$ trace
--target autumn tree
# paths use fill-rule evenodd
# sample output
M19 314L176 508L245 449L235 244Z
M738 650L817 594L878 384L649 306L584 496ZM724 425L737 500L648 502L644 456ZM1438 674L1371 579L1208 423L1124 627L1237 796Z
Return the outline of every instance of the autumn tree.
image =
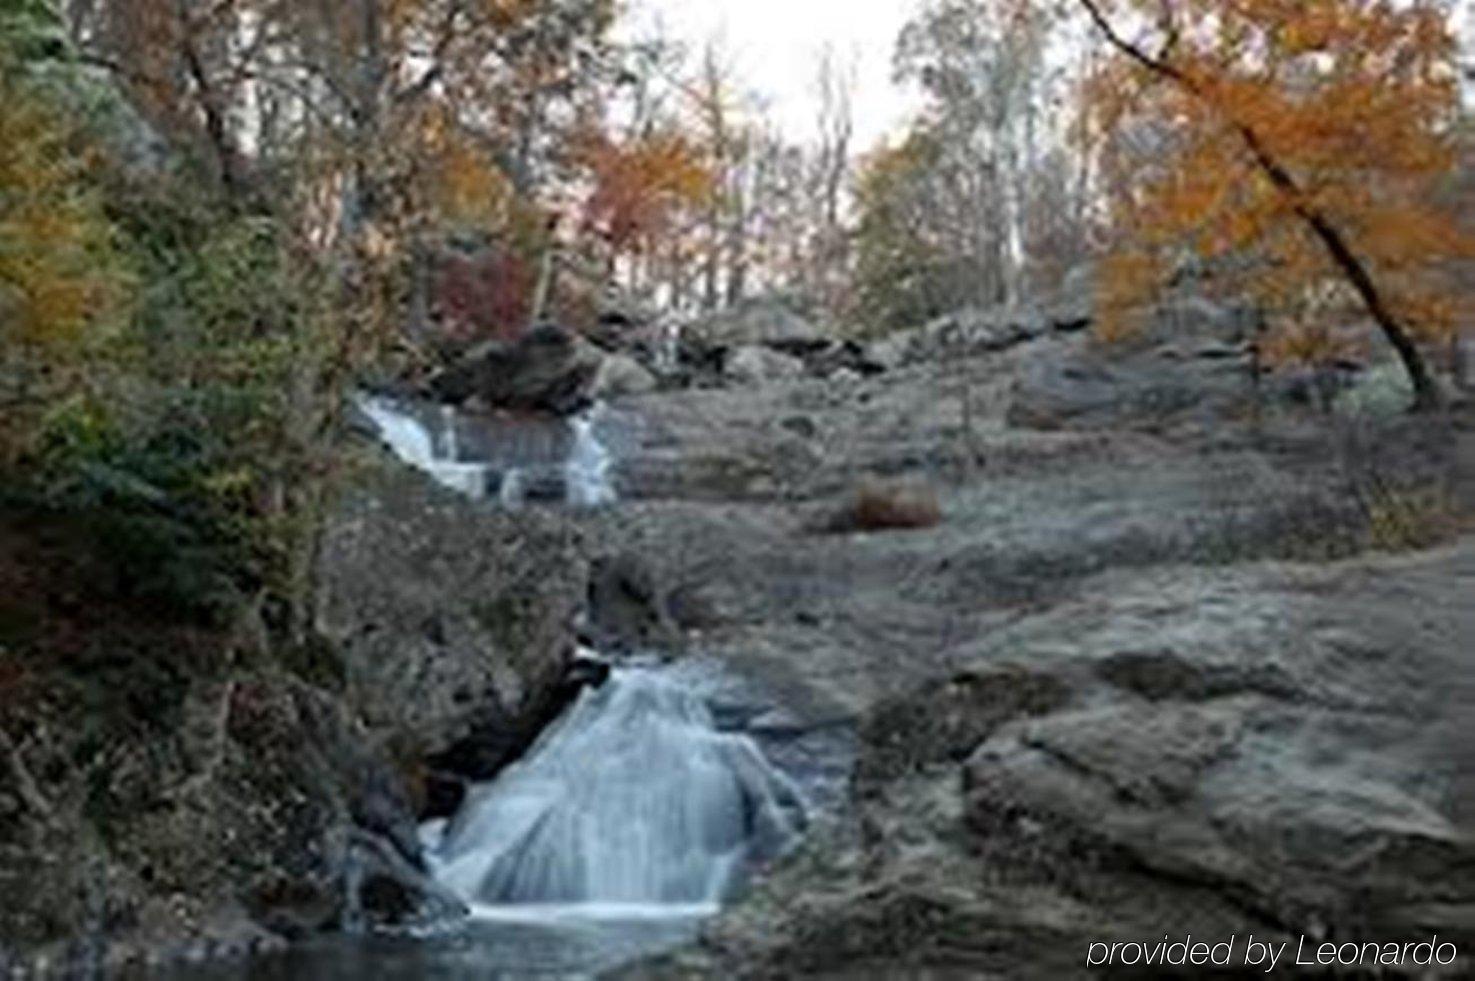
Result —
M1334 324L1357 307L1371 319L1403 361L1421 411L1440 406L1442 396L1419 346L1447 336L1454 326L1454 305L1438 271L1466 245L1432 193L1454 166L1452 139L1459 95L1448 6L1432 2L1392 3L1374 0L1077 0L1080 9L1117 56L1093 88L1093 109L1104 127L1121 127L1146 119L1161 123L1155 159L1116 215L1117 225L1135 233L1110 264L1108 324L1121 324L1188 249L1207 261L1233 256L1245 282L1289 335L1291 348L1326 337Z
M595 185L583 208L585 225L609 245L611 265L621 257L641 255L657 248L661 240L673 231L673 223L680 212L699 207L711 191L711 178L697 151L681 132L653 131L624 143L600 135L589 140L588 165Z
M33 450L40 423L61 399L81 392L79 378L125 296L126 277L100 197L86 181L90 158L75 129L62 120L57 105L39 96L0 56L0 199L0 468Z

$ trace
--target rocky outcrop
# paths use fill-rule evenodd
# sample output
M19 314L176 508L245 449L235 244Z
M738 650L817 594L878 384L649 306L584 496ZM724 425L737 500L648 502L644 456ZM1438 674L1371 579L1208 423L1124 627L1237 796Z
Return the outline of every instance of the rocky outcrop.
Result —
M551 324L534 327L514 342L488 341L470 350L429 383L429 391L437 400L458 405L469 403L478 407L570 415L586 405L603 360L599 350L572 331Z
M952 680L882 704L868 716L857 774L858 821L780 871L710 933L706 950L655 975L688 976L722 965L745 977L844 976L871 971L953 971L960 976L1083 977L1086 945L1101 938L1215 937L1405 942L1437 935L1464 950L1474 940L1475 772L1453 747L1475 735L1468 668L1475 611L1458 599L1475 587L1475 540L1442 551L1405 559L1379 558L1320 568L1265 565L1222 571L1167 569L1143 577L1109 574L1091 585L1090 598L979 639ZM1422 598L1416 610L1401 598L1411 589Z
M1016 426L1047 430L1071 428L1098 429L1170 425L1186 421L1211 427L1246 415L1270 393L1263 390L1249 353L1241 346L1210 344L1186 351L1176 346L1147 351L1134 346L1116 349L1083 338L1033 346L1021 366L1007 420Z
M736 347L759 345L777 348L822 343L825 339L821 330L780 301L756 299L745 302L689 327L687 333L692 339L709 346Z
M556 516L532 510L515 513L485 509L434 487L416 473L380 467L352 492L323 535L317 580L318 630L341 654L345 686L365 723L383 744L403 747L419 794L434 786L445 808L446 781L486 780L520 752L546 720L548 692L558 685L573 653L575 617L582 605L589 571L578 541Z
M1004 351L1052 334L1073 334L1087 329L1093 323L1088 304L1072 300L1051 305L966 308L940 317L920 328L895 333L870 343L865 350L865 362L892 370L914 364L950 358L965 358Z

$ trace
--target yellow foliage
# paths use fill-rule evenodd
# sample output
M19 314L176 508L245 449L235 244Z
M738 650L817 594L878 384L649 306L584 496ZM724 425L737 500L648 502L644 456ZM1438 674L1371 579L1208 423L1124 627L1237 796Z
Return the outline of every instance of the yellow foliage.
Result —
M52 110L9 79L0 78L0 463L25 451L35 422L45 411L47 399L68 390L72 371L84 359L84 349L123 298L123 283L112 248L112 230L86 179L87 159L73 148L73 135Z
M422 140L428 164L426 169L430 196L438 217L449 222L495 228L504 226L515 195L511 183L483 149L475 145L458 127L449 110L438 106L427 115Z

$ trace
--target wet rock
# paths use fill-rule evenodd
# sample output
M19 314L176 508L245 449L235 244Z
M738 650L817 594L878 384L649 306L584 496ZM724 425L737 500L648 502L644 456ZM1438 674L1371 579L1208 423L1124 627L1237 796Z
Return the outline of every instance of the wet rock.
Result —
M678 635L665 593L650 566L632 554L625 553L596 559L591 570L588 597L589 626L595 646L602 650L645 651L669 648L677 642Z
M397 929L430 927L452 921L466 914L465 904L429 876L420 864L407 858L393 843L371 834L357 833L350 847L348 904L344 912L344 927L351 931L392 927Z

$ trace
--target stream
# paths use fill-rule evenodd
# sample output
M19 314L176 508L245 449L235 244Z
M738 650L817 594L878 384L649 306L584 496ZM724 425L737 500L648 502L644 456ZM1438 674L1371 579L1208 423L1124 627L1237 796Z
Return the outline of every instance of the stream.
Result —
M466 905L469 914L420 936L326 936L275 955L237 963L174 967L162 976L183 981L334 981L365 978L414 979L586 978L693 941L701 925L741 888L750 869L776 858L797 841L809 818L809 805L795 781L771 764L752 737L719 724L712 705L729 679L713 665L640 658L615 660L603 685L587 687L520 760L489 783L473 787L455 817L426 823L420 833L432 877ZM487 428L433 408L362 396L357 405L396 456L450 490L496 506L517 508L540 502L575 508L615 504L610 455L599 438L600 406L571 420Z

